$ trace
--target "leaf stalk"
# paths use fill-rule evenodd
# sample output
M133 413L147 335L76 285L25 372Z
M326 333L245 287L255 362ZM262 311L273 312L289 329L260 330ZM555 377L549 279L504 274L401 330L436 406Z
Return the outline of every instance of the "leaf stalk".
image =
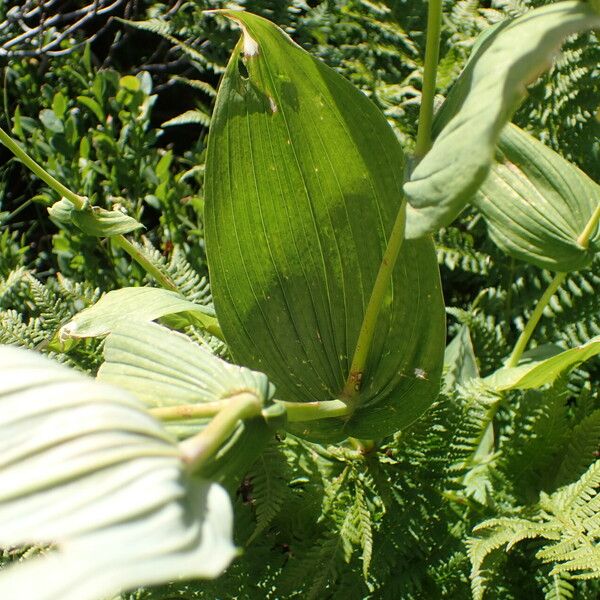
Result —
M518 363L545 309L553 295L564 281L567 273L561 272L556 274L539 300L534 309L511 354L505 366L508 368L516 367Z
M350 368L350 371L341 395L342 400L350 400L355 399L359 391L378 319L385 296L391 280L393 271L403 242L406 217L406 202L403 200L397 216L381 262L361 326Z
M419 162L432 147L432 128L438 64L441 33L442 13L442 0L428 0L428 13L426 43L422 91L415 153L415 157Z
M222 410L227 401L216 401L210 402L172 406L153 408L148 411L152 416L161 421L165 422L192 419L212 418Z
M534 309L534 310L518 340L505 366L508 368L516 367L542 315L545 308L554 294L566 278L567 273L563 272L558 272L550 283ZM600 203L595 209L579 237L577 239L577 243L584 248L587 248L591 237L600 220Z
M311 421L329 418L348 416L350 413L348 404L340 400L318 401L305 403L282 401L276 400L277 403L284 406L286 410L288 422L300 422Z
M88 204L88 199L73 192L48 173L45 169L29 156L19 145L16 141L0 127L0 142L17 158L38 177L61 196L70 201L74 206L76 210L82 210L86 208Z
M153 265L124 235L119 235L111 237L111 238L114 243L123 250L134 260L165 289L179 293L178 288L172 280Z
M192 472L196 471L206 464L216 453L234 431L240 421L259 415L262 409L262 402L255 394L248 392L241 392L227 400L223 407L203 430L194 436L182 442L180 448L188 468Z

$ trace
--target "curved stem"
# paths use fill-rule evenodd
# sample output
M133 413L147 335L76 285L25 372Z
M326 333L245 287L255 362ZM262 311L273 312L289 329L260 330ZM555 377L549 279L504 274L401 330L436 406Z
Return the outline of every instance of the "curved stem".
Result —
M563 282L567 274L562 272L556 274L535 307L533 312L529 319L525 328L519 337L515 346L506 364L506 368L515 367L518 363L542 315L545 308L554 294Z
M442 0L429 0L425 57L422 92L415 155L416 159L419 160L424 157L431 147L432 143L431 137L432 133L433 113L435 95L441 31L442 13Z
M346 416L350 414L349 408L347 404L340 400L320 401L303 403L283 401L276 400L277 403L285 407L287 415L288 422L298 422L318 420L328 418Z
M134 260L165 289L179 293L178 288L172 280L153 265L124 235L119 235L111 237L111 238L114 243L121 248Z
M162 407L153 408L148 410L151 415L157 419L163 421L176 421L190 419L210 418L216 416L220 410L224 407L227 401L217 401L213 402L209 402L193 404Z
M521 358L524 351L543 313L543 311L556 291L565 280L567 273L557 273L538 302L525 328L521 334L506 364L508 368L516 366ZM588 248L590 239L596 228L600 220L600 203L595 209L579 237L577 239L577 243L584 248Z
M243 392L228 399L223 407L203 430L194 436L182 442L179 446L190 471L196 471L206 463L217 451L233 432L240 421L260 414L262 407L260 399L254 394L247 392Z
M67 199L74 205L77 210L83 210L87 205L87 198L74 193L52 176L36 162L18 145L16 141L12 138L0 127L0 142L4 145L28 168L38 177L61 196Z
M371 346L378 318L392 275L393 271L404 237L404 231L406 215L406 205L404 200L400 208L385 251L365 313L357 341L348 377L341 395L343 400L349 400L355 397L359 392L366 363Z

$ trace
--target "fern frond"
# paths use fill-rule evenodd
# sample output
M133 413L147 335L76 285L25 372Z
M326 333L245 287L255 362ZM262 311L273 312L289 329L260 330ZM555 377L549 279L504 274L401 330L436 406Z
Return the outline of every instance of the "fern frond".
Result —
M444 265L451 271L458 269L466 273L483 276L488 275L492 262L491 256L476 249L473 235L456 227L450 227L438 231L436 235L435 243L438 261L439 265Z
M362 564L363 576L366 582L368 579L370 566L373 553L373 543L372 516L367 504L363 486L357 481L355 487L355 500L353 510L356 516L356 522L355 524L358 540L362 549Z
M206 66L208 62L205 56L191 45L178 39L175 35L172 34L171 28L167 22L155 18L143 21L137 21L123 20L123 22L133 28L151 32L156 34L168 41L194 60Z
M201 125L208 126L210 123L210 116L207 112L197 109L191 109L162 123L161 127L177 126L182 125Z
M178 292L187 299L197 304L210 305L212 301L209 284L207 278L199 274L197 270L189 263L181 249L177 247L174 248L170 259L166 258L160 251L156 249L148 239L144 238L143 245L135 241L131 242L143 257L147 261L168 280L169 280Z
M575 589L568 579L563 576L557 574L550 576L550 580L544 588L544 600L571 600L574 596Z
M255 506L256 526L246 545L250 544L268 528L282 509L288 492L288 483L291 473L286 457L276 444L271 444L260 456L247 476L251 480L253 488L253 498Z
M216 89L211 85L203 80L191 79L181 76L173 76L172 80L176 81L193 88L201 91L211 97L216 97L217 93Z
M29 272L24 267L20 267L12 271L11 270L5 278L0 278L0 307L7 306L7 299L12 296L16 289L23 284L25 278Z
M38 319L32 319L25 323L21 314L15 310L9 309L10 310L0 311L0 343L5 344L28 348L35 348L46 339L46 332Z
M499 445L502 451L501 467L511 484L515 496L523 501L536 501L541 489L549 489L556 474L556 466L561 457L569 435L568 405L569 395L566 379L560 379L548 390L540 391L534 390L523 393L510 394L510 407L505 413L506 422L503 427Z
M492 553L505 546L507 551L524 539L542 538L547 542L535 555L537 559L552 565L550 576L570 577L574 579L600 578L600 460L597 460L577 482L559 489L551 495L541 493L538 511L529 518L506 517L487 520L473 530L478 537L468 540L468 550L472 565L473 594L476 599L481 599L484 595L486 579L483 568L485 562Z
M484 533L482 537L470 538L467 542L468 554L472 564L471 579L472 591L474 600L482 600L486 589L487 577L486 571L483 567L489 556L504 546L507 551L520 541L527 539L532 539L543 536L552 539L558 539L560 534L547 525L521 518L499 518L489 520L476 527L474 532L479 534Z
M569 441L560 463L560 466L556 474L555 482L555 486L559 487L568 483L581 476L598 455L600 448L600 410L596 410L583 419L580 423L573 428L569 435Z

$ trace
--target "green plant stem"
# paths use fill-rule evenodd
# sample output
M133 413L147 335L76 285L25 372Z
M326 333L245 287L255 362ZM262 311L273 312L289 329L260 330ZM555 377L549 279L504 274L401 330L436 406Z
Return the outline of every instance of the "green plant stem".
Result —
M347 404L341 400L330 400L328 401L321 401L302 403L298 402L276 401L285 407L287 415L288 422L298 422L318 420L328 418L345 416L349 415L349 408Z
M193 472L202 467L217 451L233 432L240 421L260 414L262 407L262 402L255 394L248 392L242 392L228 399L223 407L203 430L196 435L182 442L180 447L189 470Z
M543 311L556 291L565 280L567 273L557 273L538 302L525 328L521 334L506 364L507 368L514 367L517 365L543 313ZM590 239L600 221L600 204L599 204L588 221L582 232L577 239L577 243L584 248L588 248Z
M150 262L146 258L124 235L119 235L111 237L111 239L116 245L120 247L134 260L165 289L179 293L178 288L172 280L158 269Z
M53 177L40 165L36 162L20 147L16 141L0 127L0 142L4 145L28 168L37 176L60 195L70 201L74 206L76 210L81 210L85 209L88 203L88 199L73 192ZM122 235L112 237L112 239L149 273L162 286L172 291L178 291L176 286L173 281L158 270L150 263L146 259L137 249L137 248Z
M535 307L533 312L528 321L525 328L519 337L515 346L505 366L508 368L515 367L518 363L547 305L554 294L565 279L566 273L561 272L556 274Z
M599 203L585 227L583 231L577 239L577 243L584 248L588 248L590 239L596 228L600 220L600 203Z
M134 260L151 276L154 278L161 287L180 294L180 292L173 280L159 270L139 251L137 247L133 244L123 235L117 235L110 238L116 245L120 247ZM209 333L223 341L224 337L217 319L211 316L207 316L201 321L202 325Z
M77 210L82 210L87 206L88 202L87 198L74 193L48 173L46 170L37 163L18 145L16 141L12 138L0 127L0 142L4 145L28 168L38 177L61 196L67 199L74 205Z
M422 92L416 145L415 150L415 158L418 160L422 159L432 146L432 132L433 114L439 56L442 15L442 0L429 0L425 57Z
M386 292L390 283L396 262L404 237L404 231L406 215L406 205L403 201L395 221L375 282L365 313L357 341L348 377L341 395L341 400L352 400L359 393L366 363L371 346L378 318Z
M223 408L227 401L216 401L193 404L172 406L149 409L149 413L157 419L163 421L176 421L190 419L211 418L218 414Z
M405 204L403 203L398 213L365 313L352 360L348 377L341 395L343 400L353 400L359 392L378 317L403 240L405 221ZM427 33L422 95L415 155L419 159L423 157L431 147L431 135L438 60L441 30L442 4L441 0L429 0Z

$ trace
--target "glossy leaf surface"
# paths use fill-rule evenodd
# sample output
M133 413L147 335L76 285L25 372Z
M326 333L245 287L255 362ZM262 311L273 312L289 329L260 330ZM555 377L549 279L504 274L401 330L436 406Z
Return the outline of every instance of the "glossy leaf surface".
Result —
M546 269L557 271L567 271L576 270L588 265L600 247L600 228L596 227L587 249L576 242L600 203L600 187L584 173L533 137L512 124L503 129L497 152L497 161L475 198L474 203L485 217L490 235L495 243L507 254Z
M600 27L600 16L590 4L578 1L556 3L533 10L513 20L506 21L484 34L436 118L437 137L432 148L414 170L409 181L404 187L408 200L406 238L417 238L449 224L458 215L486 178L493 160L496 143L503 128L526 95L526 86L534 81L551 66L553 57L566 37L577 32Z
M344 386L367 304L391 230L402 201L403 154L395 136L382 114L351 84L294 44L281 30L262 18L243 12L228 11L223 14L241 23L244 33L233 54L220 87L210 133L206 172L206 243L215 306L226 339L237 362L266 373L277 388L279 399L303 402L338 398ZM416 419L437 395L444 343L444 318L438 269L431 239L404 244L378 323L356 410L350 421L331 420L330 426L314 423L299 432L310 436L316 427L328 428L337 436L378 437L392 432Z
M0 574L0 598L26 598L30 600L102 600L128 588L171 580L180 577L215 577L221 573L236 553L232 543L232 509L227 494L219 486L188 477L178 447L159 424L126 392L94 381L29 351L2 346L0 350L0 443L3 452L0 461L0 545L5 548L23 544L54 544L54 548L40 557L3 569Z

